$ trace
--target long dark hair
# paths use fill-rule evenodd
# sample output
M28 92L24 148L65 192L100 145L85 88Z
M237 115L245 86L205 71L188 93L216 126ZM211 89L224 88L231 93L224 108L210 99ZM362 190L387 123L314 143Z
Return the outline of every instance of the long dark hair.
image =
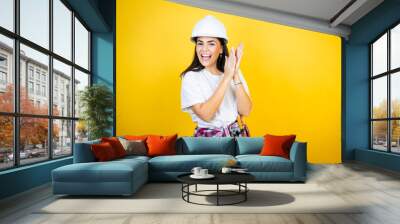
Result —
M223 49L223 50L222 54L220 54L217 60L217 69L222 72L224 72L225 58L225 56L229 56L229 54L225 40L222 38L217 38L219 41ZM196 50L196 46L195 45L194 55L192 63L181 73L181 76L182 78L185 74L186 73L190 71L196 71L196 72L201 70L205 68L204 67L199 60L197 56ZM194 38L194 42L197 43L197 38L198 37Z

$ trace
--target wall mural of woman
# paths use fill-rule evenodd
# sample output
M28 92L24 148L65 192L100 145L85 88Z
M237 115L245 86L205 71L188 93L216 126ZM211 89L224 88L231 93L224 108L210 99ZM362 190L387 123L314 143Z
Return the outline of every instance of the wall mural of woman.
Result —
M229 54L227 46L228 39L224 25L214 17L209 15L198 22L193 29L191 39L195 44L195 51L192 63L189 66L181 75L182 79L181 92L181 109L190 114L193 121L197 126L195 130L194 136L199 137L226 137L249 136L248 128L240 121L242 116L248 116L253 108L248 86L240 69L240 64L243 54L243 44L239 45L236 50L233 46Z

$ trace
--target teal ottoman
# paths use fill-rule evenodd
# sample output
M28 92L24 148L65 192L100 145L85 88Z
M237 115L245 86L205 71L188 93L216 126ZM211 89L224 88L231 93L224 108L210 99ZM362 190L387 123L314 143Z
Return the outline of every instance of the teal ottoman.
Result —
M123 159L105 162L76 163L60 167L52 171L53 187L53 193L56 194L81 195L131 195L137 191L141 186L147 182L148 178L148 168L147 157L137 158L128 157Z

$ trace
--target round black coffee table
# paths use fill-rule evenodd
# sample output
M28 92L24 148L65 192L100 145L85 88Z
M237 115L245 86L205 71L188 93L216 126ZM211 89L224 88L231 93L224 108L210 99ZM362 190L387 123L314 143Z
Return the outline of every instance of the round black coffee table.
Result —
M186 174L178 175L177 180L183 184L181 189L182 193L182 199L187 202L190 203L202 205L217 205L217 206L238 204L247 200L247 193L249 190L246 184L255 180L255 178L253 175L246 173L230 173L226 174L218 173L213 174L215 177L211 179L194 179L190 177L191 173ZM216 204L207 204L197 203L189 200L192 195L197 196L212 197L216 197ZM221 197L228 197L231 196L241 196L240 200L229 203L220 203ZM196 185L216 185L216 190L198 190ZM238 190L226 190L220 189L220 185L234 185L238 186ZM190 191L190 186L195 185L195 191ZM215 192L215 194L204 194L209 192Z

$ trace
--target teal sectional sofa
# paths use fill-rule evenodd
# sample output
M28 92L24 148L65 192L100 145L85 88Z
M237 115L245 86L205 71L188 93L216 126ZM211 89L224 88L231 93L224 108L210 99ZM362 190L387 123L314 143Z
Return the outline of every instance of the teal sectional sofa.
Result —
M306 155L307 143L295 142L292 146L289 159L273 156L258 156L263 145L263 137L237 138L224 137L220 138L182 137L177 140L176 147L177 155L152 157L142 156L129 156L116 160L104 162L96 162L89 145L100 142L94 141L75 144L74 163L52 170L52 185L54 194L83 195L132 195L143 185L149 181L155 182L168 181L176 181L176 177L181 174L190 172L193 167L199 166L208 169L212 172L219 172L222 167L227 164L228 160L236 160L241 167L246 169L256 177L256 181L263 182L305 182L307 164Z

